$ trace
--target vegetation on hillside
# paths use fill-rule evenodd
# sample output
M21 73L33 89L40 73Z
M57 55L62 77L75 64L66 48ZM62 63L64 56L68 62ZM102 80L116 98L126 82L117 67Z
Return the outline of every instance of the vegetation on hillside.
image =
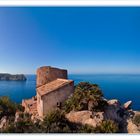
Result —
M64 106L64 110L67 112L69 112L73 110L77 111L86 110L97 111L102 110L106 104L106 102L107 101L103 100L103 94L101 90L99 89L98 85L94 84L91 84L87 82L83 82L79 83L75 88L75 91L73 95L74 96L72 96L67 100L66 101Z
M12 117L10 116L15 116L16 111L18 110L22 111L23 109L23 107L22 106L11 101L8 97L4 96L2 97L0 97L0 120L3 116Z
M83 125L70 122L65 116L65 112L61 110L56 110L47 115L41 125L42 131L42 132L49 133L79 133L83 132L87 133L89 132L93 132L94 128L92 127L83 126Z
M31 116L29 114L25 113L21 113L20 116L20 117L17 122L14 122L14 120L10 122L8 126L2 131L5 133L33 133L38 131L36 130L38 130L36 126L31 120Z
M95 84L91 84L87 82L81 82L75 87L75 91L73 95L68 99L66 101L63 105L61 109L53 110L55 111L51 112L47 115L46 116L43 121L37 121L34 123L31 118L31 115L28 114L23 112L23 108L19 105L10 101L8 97L1 97L0 100L0 119L4 116L8 116L8 122L9 122L5 128L1 130L1 132L8 133L113 133L118 132L118 125L114 122L110 120L108 121L104 121L96 127L95 128L89 125L84 125L70 122L65 116L66 114L67 113L73 110L76 111L86 110L95 111L101 111L103 110L105 105L107 104L105 100L103 100L103 95L101 91L97 85ZM19 110L21 113L18 119L19 120L15 122L15 118L14 117L17 110Z
M117 123L112 120L106 120L102 121L102 123L98 126L96 128L96 133L115 133L119 132L119 128Z
M14 121L11 121L9 126L8 124L7 127L0 132L5 133L90 133L95 132L93 127L86 125L77 124L69 122L65 117L65 115L63 111L59 110L55 110L46 116L42 122L39 122L33 123L29 114L28 117L24 115L20 116L20 118L18 122L14 123Z

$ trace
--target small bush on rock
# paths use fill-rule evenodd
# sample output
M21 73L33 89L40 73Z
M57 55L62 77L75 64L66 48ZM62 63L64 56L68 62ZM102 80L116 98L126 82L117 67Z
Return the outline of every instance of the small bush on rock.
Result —
M68 121L65 117L65 115L63 111L59 110L55 110L51 112L47 115L46 116L44 119L44 120L41 126L42 126L42 132L51 133L56 133L61 132L59 133L69 132L70 130L69 126L67 125Z
M96 132L99 133L115 133L119 132L118 124L115 122L111 120L106 120L102 121L102 123L98 126L96 128Z
M96 131L94 130L97 130L93 127L89 125L85 125L81 126L81 127L79 131L79 133L95 133Z

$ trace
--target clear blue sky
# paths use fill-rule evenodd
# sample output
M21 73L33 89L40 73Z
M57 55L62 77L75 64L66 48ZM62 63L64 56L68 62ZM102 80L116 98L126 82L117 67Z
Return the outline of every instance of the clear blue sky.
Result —
M36 68L44 65L48 65L68 69L70 73L140 73L140 8L112 8L98 7L82 8L54 7L46 8L48 7L40 8L35 7L21 8L8 8L1 7L0 10L0 72L19 73L23 73L28 74L35 73Z

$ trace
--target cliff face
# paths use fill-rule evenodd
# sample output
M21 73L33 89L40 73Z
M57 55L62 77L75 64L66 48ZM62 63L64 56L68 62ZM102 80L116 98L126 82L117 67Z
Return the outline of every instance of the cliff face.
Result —
M13 75L5 73L1 74L0 75L0 81L26 81L26 79L25 75L21 74Z
M134 134L132 133L139 134L140 132L140 112L138 111L134 111L131 109L132 101L129 101L124 104L121 104L117 99L113 99L111 100L107 100L107 106L103 109L105 110L96 112L87 110L77 111L72 111L67 114L66 113L66 118L71 122L80 124L85 125L89 125L95 128L100 125L101 125L103 121L111 120L115 122L117 122L117 124L119 127L119 133L129 133ZM109 129L109 124L108 127ZM108 133L110 133L109 131ZM107 126L106 127L107 129Z

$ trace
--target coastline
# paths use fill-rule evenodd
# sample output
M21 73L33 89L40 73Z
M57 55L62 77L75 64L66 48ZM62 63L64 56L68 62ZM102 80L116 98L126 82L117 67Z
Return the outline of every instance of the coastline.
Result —
M128 100L132 100L133 102L133 107L135 110L139 110L140 108L139 101L138 99L140 98L139 95L140 91L139 89L140 77L139 75L135 76L134 77L130 75L130 78L128 74L128 77L126 76L119 78L121 76L116 76L114 75L112 79L111 75L109 79L107 74L103 78L102 75L82 75L78 74L78 75L69 74L69 78L74 79L75 83L76 84L82 81L88 81L93 83L97 83L103 92L107 99L110 99L115 98L119 100L123 103L124 103ZM27 80L26 83L18 82L14 81L10 81L11 85L9 85L9 82L1 81L0 87L1 93L0 95L2 96L3 95L8 96L14 101L18 102L18 103L22 101L22 98L29 98L35 95L35 91L36 75L30 74L32 75L24 75L27 76ZM19 97L15 96L18 95L19 95ZM135 93L135 97L134 95ZM118 79L115 79L116 78Z

